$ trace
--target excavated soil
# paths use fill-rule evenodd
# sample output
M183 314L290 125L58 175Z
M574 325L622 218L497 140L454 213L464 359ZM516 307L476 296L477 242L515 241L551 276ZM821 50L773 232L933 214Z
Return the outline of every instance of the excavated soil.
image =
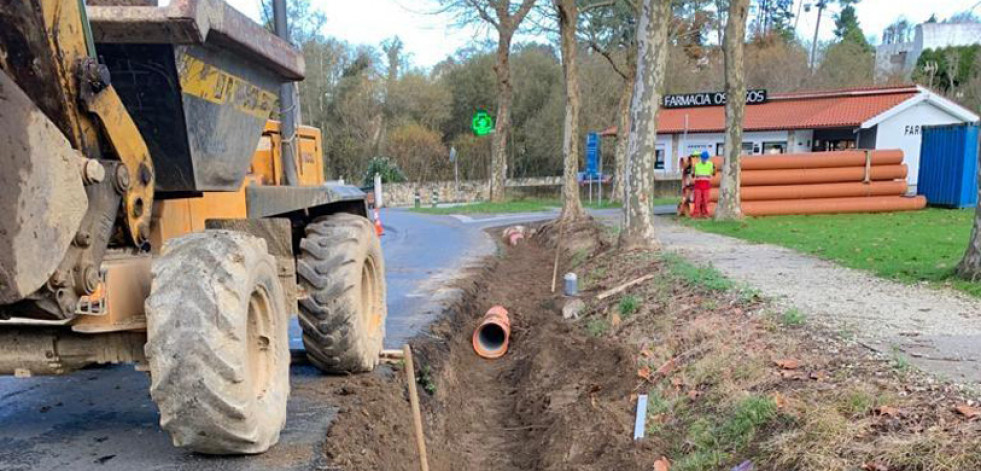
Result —
M534 239L504 250L500 257L489 259L486 268L463 282L464 300L432 328L432 334L414 344L431 470L615 469L620 470L649 469L656 457L650 443L632 441L636 378L634 355L612 339L588 336L559 316L560 296L550 291L554 251ZM327 453L334 466L346 470L385 470L418 469L404 380L399 374L389 389L371 388L370 396L353 398L361 406L341 415L331 432ZM496 303L508 309L512 325L510 351L500 360L486 360L474 355L470 337L481 316Z
M759 471L961 471L981 469L981 407L974 392L912 370L903 356L872 353L860 342L760 298L756 292L675 256L647 251L614 251L598 241L611 235L585 224L563 232L547 226L516 247L506 247L458 285L464 295L429 332L413 343L431 470L643 470L702 471L755 469ZM341 407L325 449L330 471L419 470L404 376L396 364L375 374L348 378L328 396ZM481 316L496 303L509 309L512 325L510 351L500 360L483 360L474 355L470 337ZM577 242L564 245L559 272L579 272L585 309L579 321L564 321L559 312L565 300L551 292L552 265L558 238ZM647 438L636 442L631 438L637 394L648 394ZM647 281L600 301L598 293L651 274Z

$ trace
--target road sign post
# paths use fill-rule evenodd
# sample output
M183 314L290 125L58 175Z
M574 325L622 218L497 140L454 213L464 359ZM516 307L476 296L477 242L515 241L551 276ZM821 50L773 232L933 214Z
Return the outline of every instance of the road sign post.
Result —
M453 147L451 147L449 156L450 160L454 165L454 172L455 190L458 197L460 191L458 169L457 150Z
M594 132L587 133L586 154L586 165L585 176L589 189L589 202L593 203L593 183L598 177L600 172L599 167L599 138L598 134ZM600 192L601 190L602 181L600 181Z

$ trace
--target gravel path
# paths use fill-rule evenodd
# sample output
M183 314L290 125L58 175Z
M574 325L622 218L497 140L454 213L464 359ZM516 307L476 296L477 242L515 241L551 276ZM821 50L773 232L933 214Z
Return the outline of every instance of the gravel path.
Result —
M965 383L981 384L981 301L951 291L889 281L859 270L845 268L821 259L777 246L751 243L732 238L693 230L664 217L658 218L659 236L664 247L698 263L710 263L731 279L753 287L785 309L796 308L807 315L809 322L819 321L824 325L852 334L865 345L888 354L899 350L916 366L939 377Z

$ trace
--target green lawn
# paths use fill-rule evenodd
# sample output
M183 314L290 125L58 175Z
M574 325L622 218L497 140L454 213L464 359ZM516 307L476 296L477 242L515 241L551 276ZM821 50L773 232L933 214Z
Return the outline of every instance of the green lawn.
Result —
M782 216L748 219L743 222L723 223L685 219L684 224L709 232L731 236L755 242L775 244L832 260L849 267L868 270L880 276L907 282L926 281L936 285L947 285L981 298L981 283L971 283L953 278L953 271L966 249L975 210L928 209L922 211L875 214L824 215L806 216Z
M484 202L448 207L433 208L425 205L419 208L411 208L412 211L427 214L441 215L458 214L492 214L538 212L545 211L561 207L561 199L551 199L527 198L496 203ZM618 203L614 203L604 199L602 206L596 202L591 203L583 199L582 204L586 207L592 209L616 209L622 206ZM678 197L654 198L654 205L676 205L679 201Z

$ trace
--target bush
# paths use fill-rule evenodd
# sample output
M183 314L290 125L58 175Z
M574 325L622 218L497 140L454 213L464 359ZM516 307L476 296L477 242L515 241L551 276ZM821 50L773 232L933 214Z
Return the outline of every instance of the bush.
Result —
M369 186L373 185L374 179L374 175L377 173L381 175L381 179L383 183L396 183L405 182L407 178L397 164L386 157L374 157L369 161L368 166L363 175L363 186Z

